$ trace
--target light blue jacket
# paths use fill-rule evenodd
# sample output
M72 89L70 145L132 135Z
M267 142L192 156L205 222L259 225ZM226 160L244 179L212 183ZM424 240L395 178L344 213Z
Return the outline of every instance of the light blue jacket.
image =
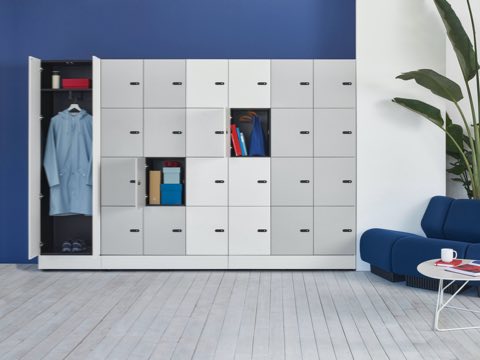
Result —
M44 167L50 188L50 215L54 216L65 215L75 215L79 214L92 215L92 117L84 110L78 113L74 113L64 110L52 118L48 133L44 159Z

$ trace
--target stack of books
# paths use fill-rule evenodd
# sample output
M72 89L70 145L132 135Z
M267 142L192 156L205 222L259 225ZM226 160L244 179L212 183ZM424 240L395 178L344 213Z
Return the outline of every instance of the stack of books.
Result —
M244 134L237 128L235 124L231 124L231 133L232 143L235 154L235 156L248 156L246 144Z
M457 265L456 266L448 267L444 270L464 275L476 277L480 276L480 261L476 260L469 263ZM460 262L461 264L461 260L459 260Z

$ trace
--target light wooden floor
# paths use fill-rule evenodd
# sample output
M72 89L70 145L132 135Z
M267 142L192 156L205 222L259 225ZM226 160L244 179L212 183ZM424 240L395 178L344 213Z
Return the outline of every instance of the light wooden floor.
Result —
M0 359L171 359L372 359L480 359L480 330L440 333L431 331L433 312L436 296L435 292L413 289L400 284L392 284L369 273L359 272L220 272L41 272L30 266L0 265ZM444 321L451 325L480 324L479 316L453 311L446 314ZM459 297L457 304L480 309L480 299L473 292Z

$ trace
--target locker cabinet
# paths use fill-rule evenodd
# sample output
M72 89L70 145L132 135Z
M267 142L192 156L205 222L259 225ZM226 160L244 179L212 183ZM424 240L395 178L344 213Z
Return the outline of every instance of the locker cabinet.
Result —
M272 239L271 244L272 248L271 251L272 255L313 255L313 236L314 232L313 221L313 207L272 207L271 214Z
M314 114L314 153L316 157L351 157L355 156L356 150L355 111L355 109L315 109Z
M186 116L186 149L187 157L225 157L227 153L227 117L225 109L187 109Z
M181 108L185 107L186 101L186 60L144 60L144 107L149 108Z
M108 157L138 157L143 156L143 110L139 109L103 109L101 120L101 155Z
M101 254L106 255L143 255L143 208L125 207L102 207L101 211L102 219L101 232L102 236L101 247Z
M219 108L228 106L228 60L187 60L187 88L186 95L187 107L198 108Z
M187 171L186 194L186 200L187 206L228 206L228 159L224 158L188 158L186 167Z
M271 125L271 149L272 157L313 157L313 109L272 109L271 114L272 118Z
M355 159L351 158L314 158L314 202L315 206L348 206L355 205L355 185L356 181L355 176Z
M104 108L143 108L143 60L101 60L101 106Z
M229 207L229 224L230 228L229 243L229 255L270 255L270 207Z
M354 108L356 105L356 79L355 60L314 60L314 108Z
M314 207L314 251L315 255L354 255L356 247L355 240L355 207Z
M230 206L270 206L270 158L229 158L229 202Z
M271 160L271 202L272 206L313 206L313 158L275 158Z
M271 74L272 78L271 93L271 108L313 108L313 60L271 60Z
M229 108L270 108L270 60L229 60Z
M185 207L150 207L144 208L144 255L185 255L186 251L186 212Z
M229 230L228 217L228 207L187 207L187 255L228 255Z
M142 158L102 158L101 163L101 206L126 206L139 207L145 205L145 183L144 179L145 173L145 160Z
M146 157L185 157L185 109L144 109L144 116L145 117L144 124L145 132L144 141L144 153Z

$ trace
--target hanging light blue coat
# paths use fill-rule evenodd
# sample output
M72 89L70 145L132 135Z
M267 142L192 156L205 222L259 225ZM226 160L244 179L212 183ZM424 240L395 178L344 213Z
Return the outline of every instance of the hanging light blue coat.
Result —
M50 188L50 215L54 216L67 215L92 215L92 117L84 110L78 113L74 113L64 110L51 119L47 139L44 158L44 167Z

